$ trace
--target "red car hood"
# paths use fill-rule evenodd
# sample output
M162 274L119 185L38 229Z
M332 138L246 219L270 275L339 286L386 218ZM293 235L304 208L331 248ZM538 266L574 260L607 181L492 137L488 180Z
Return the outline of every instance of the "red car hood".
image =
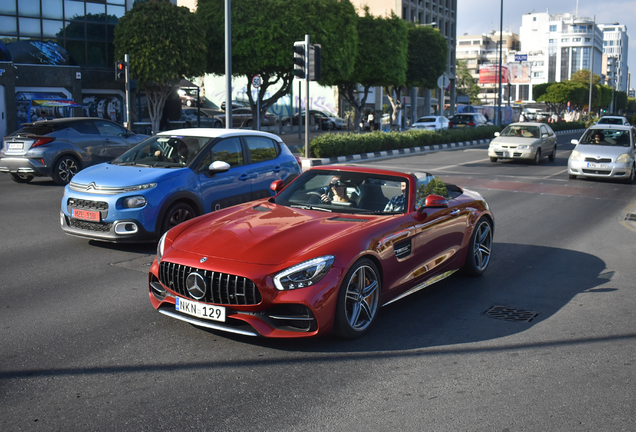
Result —
M276 205L265 201L244 204L226 210L201 217L197 222L180 233L173 242L172 248L182 251L212 258L219 258L256 264L276 265L288 262L318 246L341 238L346 235L368 227L373 221L384 218L346 215L346 221L341 214L291 208Z

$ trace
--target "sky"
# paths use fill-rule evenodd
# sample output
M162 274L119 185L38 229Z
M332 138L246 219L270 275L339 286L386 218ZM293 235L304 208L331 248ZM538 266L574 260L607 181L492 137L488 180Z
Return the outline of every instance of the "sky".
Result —
M503 0L503 30L519 34L521 23L522 15L532 12L536 13L547 12L551 14L561 14L568 13L583 17L595 18L598 24L612 24L616 22L627 26L627 33L629 37L628 60L628 67L632 77L630 84L632 88L636 88L636 0L610 0L606 1L592 0L531 0L527 1L511 0ZM466 34L473 35L487 33L491 30L499 31L501 4L501 0L457 0L457 37Z

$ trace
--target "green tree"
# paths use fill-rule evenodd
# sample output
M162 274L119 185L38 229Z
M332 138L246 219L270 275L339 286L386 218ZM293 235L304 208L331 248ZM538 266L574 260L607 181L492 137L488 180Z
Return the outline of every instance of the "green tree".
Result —
M547 93L547 89L552 85L556 83L552 82L549 82L547 83L543 83L535 85L532 88L533 93L532 93L534 101L535 100L536 100L546 93Z
M384 89L393 109L392 123L396 122L398 110L402 108L400 103L402 91L406 88L417 87L432 89L437 87L437 80L446 70L448 51L447 41L438 30L431 26L423 26L407 23L407 59L406 82L402 85L391 85Z
M478 96L480 91L480 87L476 82L467 66L467 61L458 61L456 67L456 86L458 94L461 94L469 96L471 104L476 105L482 104Z
M357 27L358 41L358 48L355 60L353 73L348 77L343 77L337 83L339 93L354 109L354 124L359 124L363 106L365 106L370 87L400 86L404 85L406 81L408 39L406 23L394 14L385 18L372 16L366 7L364 16L359 18ZM360 85L363 92L358 91Z
M353 71L357 44L356 24L358 17L350 1L332 0L232 0L231 6L232 60L232 75L245 77L252 111L256 114L256 102L252 94L251 77L259 73L263 80L259 93L259 106L263 113L283 96L289 94L293 80L293 48L294 42L304 40L309 33L311 44L321 44L321 79L319 83L323 85L335 85L338 81L349 78ZM224 0L199 0L197 13L205 24L207 49L207 72L217 75L225 75L225 45ZM275 92L268 90L279 87Z
M146 94L153 131L158 131L165 103L170 93L183 76L201 76L205 70L205 34L199 22L187 7L179 7L164 1L151 0L143 3L138 3L121 18L115 29L115 43L116 58L123 60L124 54L129 54L129 75L138 80L138 85Z

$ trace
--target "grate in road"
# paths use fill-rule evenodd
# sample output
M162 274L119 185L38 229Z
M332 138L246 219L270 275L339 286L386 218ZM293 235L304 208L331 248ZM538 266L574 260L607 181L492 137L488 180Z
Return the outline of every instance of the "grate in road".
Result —
M625 220L630 221L636 221L636 214L630 213L628 213L625 218Z
M497 305L492 307L484 313L486 316L497 319L514 322L531 322L540 312L526 310L513 307Z

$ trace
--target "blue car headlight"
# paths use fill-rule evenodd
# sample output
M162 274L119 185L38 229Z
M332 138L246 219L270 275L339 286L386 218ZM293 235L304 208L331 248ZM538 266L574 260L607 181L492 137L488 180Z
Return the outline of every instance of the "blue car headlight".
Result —
M130 197L127 197L122 200L122 206L125 208L140 208L145 206L147 202L145 197L143 196L134 196Z
M307 261L303 262L287 269L278 274L274 278L274 283L277 289L281 291L307 287L316 283L322 279L327 273L331 267L334 261L334 256L323 256Z
M148 183L146 184L139 185L124 187L123 190L125 192L132 192L151 189L157 186L157 183Z

